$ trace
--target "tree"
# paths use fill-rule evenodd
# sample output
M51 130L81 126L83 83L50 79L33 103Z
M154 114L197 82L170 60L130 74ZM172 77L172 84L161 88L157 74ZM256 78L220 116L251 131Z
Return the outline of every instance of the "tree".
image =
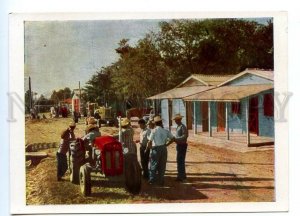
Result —
M57 90L59 91L53 90L53 91L51 95L50 99L56 102L56 103L60 103L59 102L68 98L71 98L72 97L72 93L69 87L65 87L64 89Z
M160 22L161 31L156 35L159 48L165 63L172 69L172 74L175 83L178 83L191 74L196 74L200 73L205 74L230 74L239 72L247 67L257 67L271 69L273 68L273 23L270 21L267 25L263 25L250 21L238 19L209 19L205 20L174 20L170 22Z
M142 107L145 98L150 96L156 93L158 93L167 89L168 77L169 69L162 60L154 39L153 34L147 34L146 37L138 41L137 45L135 47L131 47L127 44L121 46L127 47L126 53L121 53L119 60L115 64L112 77L113 87L116 93L121 100L122 96L124 100L129 100L135 106ZM121 50L120 46L117 50Z
M148 97L172 88L176 86L191 74L233 74L238 73L248 67L255 67L269 69L273 69L273 24L271 19L266 26L256 22L239 19L207 19L205 20L182 20L164 21L160 23L160 31L156 33L151 32L141 39L133 46L129 45L129 39L122 39L119 43L116 51L119 55L119 59L111 65L97 70L85 86L87 101L112 104L112 103L123 104L129 101L134 107L142 107L146 97Z
M112 83L111 78L111 73L112 67L104 67L100 69L99 69L86 84L84 88L85 92L86 95L84 96L86 101L95 102L96 102L101 105L111 104L110 103L115 100L115 95L111 87Z

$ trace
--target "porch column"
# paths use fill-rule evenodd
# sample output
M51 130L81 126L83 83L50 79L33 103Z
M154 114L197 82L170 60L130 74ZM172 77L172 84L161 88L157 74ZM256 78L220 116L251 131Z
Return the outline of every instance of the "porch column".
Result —
M171 114L170 111L170 106L171 102L168 98L167 100L167 104L168 112L168 121L169 119L168 126L170 132L171 130L172 120L172 116L169 114ZM171 108L172 110L172 107Z
M229 109L228 111L229 107L228 109L229 105L229 103L227 102L225 102L226 108L225 106L226 116L226 136L228 141L229 139L229 114L228 116L229 113Z
M156 112L155 101L156 100L152 99L152 104L154 115L155 116L156 116Z
M192 105L194 105L193 109L194 107L194 116L193 114L194 118L194 134L197 134L197 122L196 107L196 101L192 102L195 103Z
M211 122L211 103L209 100L208 105L208 123L209 137L212 137L212 133Z
M248 147L250 143L250 139L249 126L249 98L246 98L245 103L245 113L246 127L246 131L247 143Z

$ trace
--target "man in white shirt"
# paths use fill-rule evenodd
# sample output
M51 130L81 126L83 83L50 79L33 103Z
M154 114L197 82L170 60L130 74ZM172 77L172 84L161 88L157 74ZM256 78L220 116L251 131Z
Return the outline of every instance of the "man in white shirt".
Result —
M150 149L146 149L147 147L148 139L151 133L151 131L148 127L147 129L146 123L144 119L140 119L138 122L139 125L141 130L140 133L140 141L139 139L140 147L140 156L141 164L143 171L143 177L146 179L150 178L149 177L149 168L148 170L149 163L149 159Z
M162 121L162 120L159 115L154 118L155 127L152 131L149 138L149 142L147 144L147 149L151 149L150 158L150 163L149 180L149 184L152 184L157 180L159 185L164 185L164 176L166 167L167 159L167 145L168 145L174 141L174 137L171 133L171 132L163 128ZM157 179L156 178L156 173L158 173L158 179Z

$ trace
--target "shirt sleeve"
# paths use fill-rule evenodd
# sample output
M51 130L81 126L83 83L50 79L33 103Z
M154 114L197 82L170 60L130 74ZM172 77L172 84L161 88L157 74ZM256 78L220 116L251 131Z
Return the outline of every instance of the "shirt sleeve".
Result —
M151 130L149 128L146 133L146 137L148 141L149 139L151 134Z
M87 134L81 139L85 140L83 141L90 140L90 133Z
M154 137L154 135L153 131L152 131L149 136L149 140L152 141L153 141Z
M169 139L173 139L174 138L173 134L169 131L168 130L167 136Z

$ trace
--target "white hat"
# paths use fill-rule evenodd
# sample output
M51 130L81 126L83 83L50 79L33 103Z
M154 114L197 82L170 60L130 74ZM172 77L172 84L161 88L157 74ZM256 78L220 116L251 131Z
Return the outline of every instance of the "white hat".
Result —
M159 116L155 116L154 119L154 123L162 121L161 117Z
M173 120L180 119L182 119L184 117L179 114L176 114L173 118Z
M124 127L130 124L130 120L127 118L122 118L121 121L121 126Z

